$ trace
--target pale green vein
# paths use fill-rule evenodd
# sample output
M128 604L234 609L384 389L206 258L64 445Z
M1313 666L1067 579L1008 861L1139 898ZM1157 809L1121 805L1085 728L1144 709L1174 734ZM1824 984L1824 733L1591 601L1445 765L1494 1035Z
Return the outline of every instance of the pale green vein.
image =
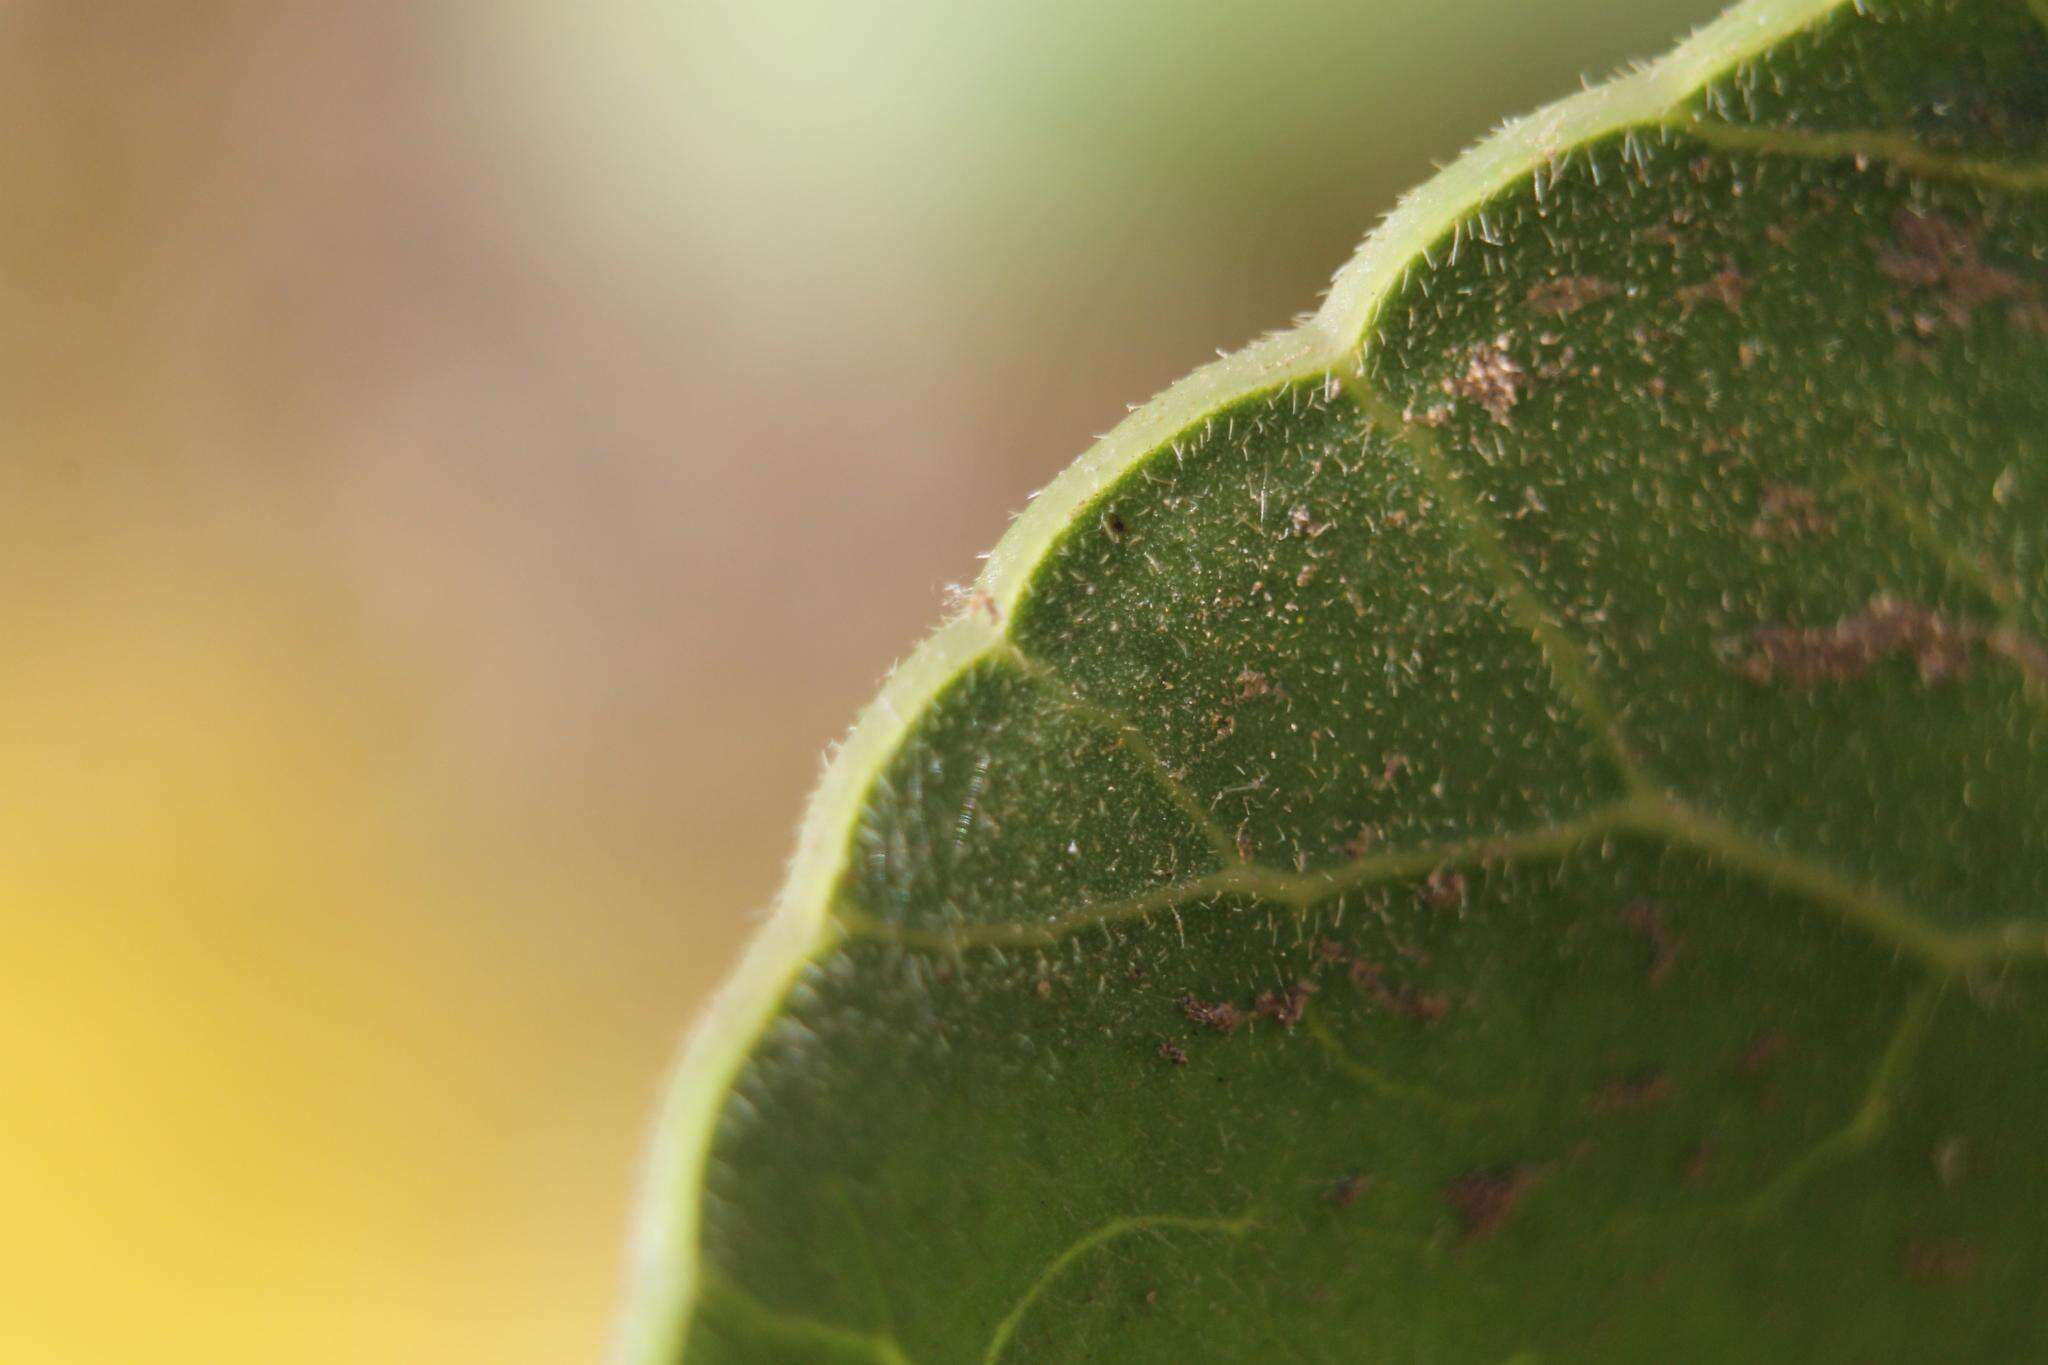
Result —
M1962 959L1967 966L1976 967L1996 962L2035 959L2048 960L2048 926L2038 922L2017 921L1962 935L1957 940Z
M993 947L1046 947L1083 930L1146 917L1197 902L1232 894L1304 909L1346 891L1370 884L1422 877L1441 868L1542 858L1562 858L1626 824L1639 804L1622 801L1603 806L1577 819L1520 832L1486 835L1371 853L1336 867L1302 872L1243 862L1201 877L1163 885L1135 896L1083 906L1038 923L989 923L925 929L888 923L841 905L834 912L850 936L884 940L904 947L954 952Z
M1057 704L1083 720L1116 736L1125 748L1155 774L1168 800L1194 825L1225 865L1236 864L1242 859L1235 839L1215 821L1207 806L1201 802L1134 721L1113 708L1082 695L1056 668L1027 654L1007 638L991 650L992 656L1006 660Z
M1907 535L1940 560L1954 575L1969 582L2001 609L2011 608L2018 596L2017 584L1993 572L1985 555L1969 552L1946 537L1923 510L1915 505L1859 457L1848 457L1850 472L1847 482L1870 497L1906 531Z
M732 1285L705 1272L700 1279L700 1292L707 1305L724 1308L746 1324L747 1329L787 1350L814 1353L821 1349L861 1358L879 1365L913 1365L910 1358L892 1337L865 1332L773 1309Z
M1368 854L1335 868L1295 872L1247 862L1114 901L1086 904L1036 923L992 923L923 928L887 922L840 904L834 918L845 934L916 950L961 954L979 949L1049 947L1078 932L1151 916L1231 895L1303 911L1352 889L1424 876L1440 869L1562 859L1611 834L1634 834L1692 850L1776 889L1819 906L1878 942L1909 955L1943 974L2005 960L2048 956L2048 929L2020 922L1989 931L1955 932L1941 929L1880 885L1859 881L1821 862L1783 849L1664 793L1642 792L1595 809L1574 820L1518 832L1484 835Z
M1485 1112L1486 1106L1448 1098L1425 1086L1389 1077L1357 1058L1311 1010L1302 1025L1306 1033L1329 1058L1339 1071L1365 1088L1392 1101L1409 1103L1432 1110L1457 1122L1469 1122Z
M1820 862L1775 847L1718 818L1672 799L1639 802L1631 811L1630 827L1641 832L1658 834L1712 856L1725 865L1832 909L1841 919L1939 969L1952 970L1969 964L1971 952L1962 938L1933 926L1884 889L1854 880Z
M1845 1125L1827 1136L1781 1172L1745 1206L1745 1216L1754 1222L1772 1213L1815 1174L1870 1147L1886 1133L1899 1102L1909 1073L1919 1054L1943 990L1943 981L1929 980L1916 987L1872 1075L1863 1100Z
M893 1337L896 1326L885 1283L866 1222L844 1180L832 1178L825 1186L852 1234L852 1241L859 1251L859 1259L876 1317L883 1334Z
M700 1187L717 1117L747 1057L805 965L832 954L848 928L833 916L832 893L844 873L853 823L878 773L940 690L992 650L1051 547L1088 502L1223 405L1318 376L1354 353L1382 306L1431 248L1498 194L1591 141L1632 129L1668 129L1743 150L1811 157L1883 159L1904 170L2002 188L2034 189L2048 183L2048 167L2007 165L1950 157L1884 136L1788 134L1697 123L1683 116L1702 86L1848 6L1838 0L1747 0L1674 53L1642 71L1510 125L1408 198L1344 268L1316 318L1197 372L1120 424L1037 499L992 552L977 591L993 608L960 614L923 643L863 713L812 798L776 912L689 1040L657 1128L633 1258L633 1286L620 1322L619 1359L636 1363L674 1360L697 1301L714 1296L700 1263ZM1601 814L1608 828L1661 832L1773 884L1804 892L1851 923L1933 960L1976 965L2013 957L2048 957L2048 928L2020 923L1953 938L1919 922L1889 895L1672 805L1647 815L1640 803ZM764 1319L796 1353L829 1345L899 1365L905 1357L893 1341L768 1313ZM2048 0L2028 0L2031 12L2048 26ZM954 935L938 935L937 946L957 946Z
M1908 136L1877 131L1807 132L1777 127L1758 127L1680 116L1664 120L1663 128L1725 150L1822 160L1851 160L1860 164L1879 163L1922 178L1959 181L2007 191L2034 192L2048 189L2048 165L2028 163L2012 164L1984 158L1963 157L1933 151Z
M984 1355L985 1365L993 1365L1001 1356L1032 1305L1073 1262L1111 1241L1137 1232L1163 1230L1210 1232L1236 1237L1256 1226L1256 1220L1249 1215L1229 1219L1161 1214L1129 1216L1115 1219L1082 1236L1051 1260L1005 1316L996 1325Z
M1380 432L1405 451L1419 472L1446 505L1465 545L1478 559L1516 621L1534 640L1563 699L1573 707L1606 750L1629 789L1641 793L1652 786L1627 744L1615 714L1596 683L1584 651L1567 634L1530 585L1491 518L1456 477L1430 429L1407 421L1355 370L1345 366L1333 372L1344 391Z

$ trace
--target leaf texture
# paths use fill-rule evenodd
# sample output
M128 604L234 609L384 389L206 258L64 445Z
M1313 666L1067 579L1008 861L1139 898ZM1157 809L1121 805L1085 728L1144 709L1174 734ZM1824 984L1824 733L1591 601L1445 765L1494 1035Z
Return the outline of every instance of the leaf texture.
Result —
M2015 1359L2048 1356L2048 906L2048 16L2039 0L1761 0L1738 7L1661 63L1506 128L1406 201L1341 273L1316 317L1182 381L1085 455L1011 528L961 613L903 665L832 762L776 914L688 1048L660 1131L621 1354L625 1361Z

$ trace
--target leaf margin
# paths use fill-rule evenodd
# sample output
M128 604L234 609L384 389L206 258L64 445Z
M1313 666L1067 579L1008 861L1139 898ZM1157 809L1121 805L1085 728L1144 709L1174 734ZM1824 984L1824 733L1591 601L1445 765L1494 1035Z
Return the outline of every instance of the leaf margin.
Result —
M965 670L1009 641L1008 625L1046 556L1092 504L1143 462L1222 407L1354 364L1384 301L1488 200L1589 142L1635 128L1671 124L1710 82L1842 11L1863 11L1863 0L1741 0L1660 58L1507 122L1404 196L1338 271L1317 311L1189 374L1128 415L1043 488L1004 532L953 614L893 668L843 740L832 746L805 810L785 880L738 962L686 1033L658 1107L634 1202L625 1287L610 1354L616 1365L655 1365L676 1360L694 1312L699 1274L700 1194L720 1109L738 1074L804 968L845 937L829 913L830 894L844 871L865 794L927 706Z

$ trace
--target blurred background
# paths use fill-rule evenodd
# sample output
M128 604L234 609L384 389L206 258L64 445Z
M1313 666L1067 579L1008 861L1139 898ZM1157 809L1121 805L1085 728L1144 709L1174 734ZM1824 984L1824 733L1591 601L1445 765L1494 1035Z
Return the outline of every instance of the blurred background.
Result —
M0 1359L28 1362L564 1362L601 1352L646 1117L675 1040L772 892L819 755L1035 489L1135 403L1208 357L1301 313L1394 195L1485 130L1709 18L1713 0L613 0L381 0L322 6L259 0L8 0L0 20L0 927Z

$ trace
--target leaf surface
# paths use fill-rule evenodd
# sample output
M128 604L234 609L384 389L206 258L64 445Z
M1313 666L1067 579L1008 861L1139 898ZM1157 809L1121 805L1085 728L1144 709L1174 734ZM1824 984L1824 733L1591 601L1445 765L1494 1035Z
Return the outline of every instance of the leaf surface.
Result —
M1135 415L1057 481L1007 535L966 607L897 672L827 771L776 916L691 1044L659 1134L625 1360L2017 1359L2048 1355L2048 1091L2048 645L2048 15L2038 0L1759 1L1735 10L1658 65L1506 128L1405 202L1341 274L1317 317L1193 376Z

